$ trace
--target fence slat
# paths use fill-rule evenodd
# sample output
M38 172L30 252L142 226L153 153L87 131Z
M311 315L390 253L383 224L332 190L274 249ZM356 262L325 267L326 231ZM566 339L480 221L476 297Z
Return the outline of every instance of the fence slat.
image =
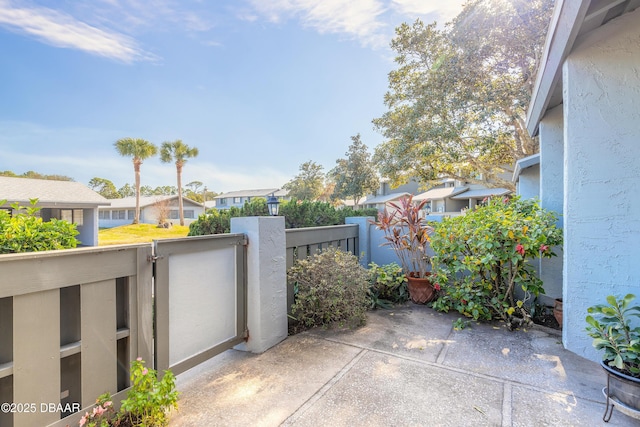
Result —
M40 411L40 403L56 403L60 400L60 294L57 289L14 297L13 315L14 339L14 359L13 366L14 390L13 403L32 403L37 405L36 412L15 412L14 417L14 427L29 427L39 425L47 425L57 420L61 415L57 412Z
M82 341L81 339L82 403L83 407L93 404L97 396L105 392L115 393L117 389L116 338L116 281L114 279L81 285L81 299L82 303L81 322Z

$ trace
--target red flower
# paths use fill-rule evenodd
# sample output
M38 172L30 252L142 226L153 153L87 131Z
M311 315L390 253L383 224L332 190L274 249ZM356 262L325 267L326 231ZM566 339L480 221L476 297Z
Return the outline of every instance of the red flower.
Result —
M521 244L517 244L516 249L516 253L517 251L520 255L524 256L525 252L524 246Z
M547 245L542 244L539 249L542 252L546 252L549 248L549 246Z
M509 198L508 197L504 197L503 199L503 203L506 204L510 203L509 202Z
M465 305L467 304L467 301L464 299L462 299L461 302L464 306Z
M441 290L441 286L437 283L436 282L433 286L436 291L440 291Z

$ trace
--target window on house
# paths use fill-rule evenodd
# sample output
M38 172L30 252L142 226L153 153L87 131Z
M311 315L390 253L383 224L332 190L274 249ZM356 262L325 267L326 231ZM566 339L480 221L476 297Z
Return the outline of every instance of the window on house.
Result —
M135 217L135 210L128 210L127 213L128 215L128 219L133 220Z
M216 204L217 206L218 204L219 202L219 205L226 205L226 198L220 198Z
M73 217L72 221L73 223L78 225L81 226L83 225L83 210L81 209L77 209L73 210Z
M172 209L171 211L170 209L169 218L172 219L179 219L179 214L178 210Z
M99 219L102 220L109 220L110 218L110 211L106 210L99 210Z
M114 220L122 220L126 219L126 210L113 210L112 213L111 218Z
M60 212L60 219L66 221L70 223L73 223L73 211L68 209L61 209Z
M241 197L234 197L233 199L233 203L236 204L237 204L241 203L242 199Z
M82 226L83 224L83 209L59 209L59 219L75 224Z
M195 218L195 214L194 210L184 210L184 218L188 218L192 219Z

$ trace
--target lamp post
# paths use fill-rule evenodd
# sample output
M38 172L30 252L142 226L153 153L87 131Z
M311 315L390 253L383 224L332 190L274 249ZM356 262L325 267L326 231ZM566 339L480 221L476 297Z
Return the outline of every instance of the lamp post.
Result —
M279 207L279 203L280 203L273 193L267 198L267 202L266 202L269 214L269 215L273 216L277 216L278 215Z

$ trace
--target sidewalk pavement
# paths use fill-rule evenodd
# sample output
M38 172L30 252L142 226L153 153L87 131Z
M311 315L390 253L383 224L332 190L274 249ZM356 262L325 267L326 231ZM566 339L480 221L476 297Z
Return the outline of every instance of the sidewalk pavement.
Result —
M312 330L290 337L265 353L258 355L230 350L178 376L179 408L171 417L170 427L197 426L519 426L640 426L640 422L615 409L610 423L602 422L605 406L602 390L607 381L601 366L563 349L559 332L539 327L512 332L499 324L472 324L462 331L453 331L452 322L460 316L453 313L441 314L425 306L409 304L393 310L379 310L369 313L367 325L357 330Z

